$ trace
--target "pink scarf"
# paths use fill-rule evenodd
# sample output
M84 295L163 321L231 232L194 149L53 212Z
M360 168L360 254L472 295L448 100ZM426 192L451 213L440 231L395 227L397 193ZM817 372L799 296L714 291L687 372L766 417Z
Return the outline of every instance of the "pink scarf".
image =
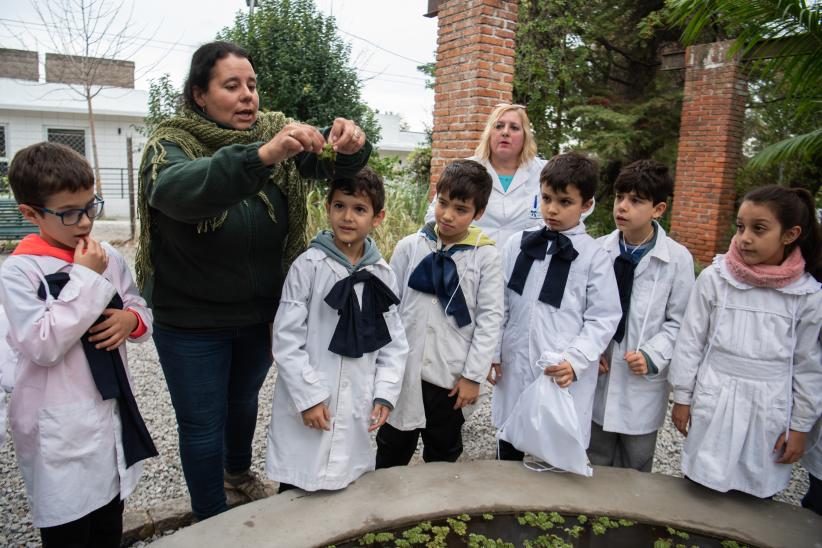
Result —
M798 245L780 265L749 265L745 263L737 246L736 238L734 237L731 242L728 252L725 256L725 262L731 275L737 280L756 287L775 288L782 288L787 286L802 277L805 271L805 262Z

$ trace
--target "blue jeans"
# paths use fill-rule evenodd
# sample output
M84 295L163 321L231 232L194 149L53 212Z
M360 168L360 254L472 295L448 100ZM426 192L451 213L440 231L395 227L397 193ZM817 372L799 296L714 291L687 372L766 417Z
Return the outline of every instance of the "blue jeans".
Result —
M228 510L223 484L223 470L233 473L249 470L251 463L251 449L258 409L258 394L272 363L270 323L245 327L201 332L154 327L153 337L170 394L178 425L180 458L195 517L201 520Z

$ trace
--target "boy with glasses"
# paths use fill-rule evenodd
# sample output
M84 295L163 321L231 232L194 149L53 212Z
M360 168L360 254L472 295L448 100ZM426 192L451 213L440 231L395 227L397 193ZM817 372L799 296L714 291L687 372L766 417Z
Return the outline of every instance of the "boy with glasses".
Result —
M9 406L11 432L19 465L25 481L35 527L40 528L43 546L119 546L122 529L123 500L135 489L141 470L140 461L158 454L136 405L127 374L124 341L139 342L151 337L152 315L134 284L125 260L110 245L97 242L90 235L94 220L102 211L103 201L93 194L94 178L87 160L66 146L40 142L20 150L13 159L7 176L23 217L39 227L39 233L26 236L0 268L0 296L9 320L8 342L17 355L15 383Z

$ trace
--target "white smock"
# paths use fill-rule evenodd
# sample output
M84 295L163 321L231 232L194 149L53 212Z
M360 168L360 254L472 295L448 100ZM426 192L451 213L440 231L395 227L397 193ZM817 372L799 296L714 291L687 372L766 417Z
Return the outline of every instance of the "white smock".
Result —
M594 391L596 387L599 355L605 350L615 331L621 316L621 308L612 263L607 253L586 233L584 223L580 223L574 227L561 233L570 238L579 255L571 264L560 309L537 300L553 255L547 255L543 261L534 260L527 277L522 295L507 288L520 248L522 233L515 234L506 243L501 253L505 287L503 330L499 351L494 360L501 363L502 375L493 390L492 405L492 419L495 426L500 429L522 393L541 373L534 366L544 353L551 352L559 355L571 364L576 377L570 388L583 434L584 447L588 447Z
M141 342L151 337L153 316L138 291L123 257L110 245L103 243L109 264L102 275L90 269L50 256L14 255L6 259L0 270L3 304L9 319L8 343L17 354L16 376L9 404L9 420L18 463L25 483L35 528L50 527L74 521L107 504L118 494L125 500L135 489L142 471L142 461L126 468L118 406L115 399L103 400L95 383L80 339L96 321L116 293L121 296L125 309L131 309L139 315L147 330L136 339L128 338L128 342ZM60 271L69 272L70 279L57 298L38 299L37 291L45 276ZM124 343L117 350L128 372L126 347Z
M270 478L308 491L341 489L375 467L375 453L368 430L374 400L380 398L395 406L399 395L408 347L403 328L395 304L383 315L391 338L388 344L359 358L345 357L327 350L340 315L323 300L334 285L350 275L345 267L317 248L310 248L294 261L285 280L279 308L274 321L272 342L273 356L278 368L278 377L274 391L271 422L268 429L266 469ZM303 423L301 412L321 402L326 402L332 417L330 431L307 428ZM381 258L377 263L364 267L396 293L395 277L387 263ZM354 287L358 300L362 299L363 283L356 283Z
M802 432L810 431L819 415L822 392L822 353L819 342L819 333L822 326L822 294L819 283L806 273L798 280L781 289L755 287L735 279L728 271L723 255L719 255L700 275L693 290L676 345L669 375L675 403L691 406L691 425L682 452L682 472L691 479L718 491L738 490L759 497L769 497L788 486L792 465L776 463L779 456L773 452L774 445L787 428Z
M410 348L400 398L388 422L400 431L426 427L421 387L421 380L450 391L461 377L479 383L481 389L477 404L463 407L463 415L468 418L488 392L486 380L498 342L503 314L503 288L499 254L495 245L484 245L456 252L452 255L459 277L459 282L472 322L460 328L453 317L445 315L444 306L433 294L424 293L408 287L408 281L412 273L422 261L436 249L437 243L429 238L422 231L403 238L397 245L391 259L391 266L398 278L401 316Z
M632 435L641 435L657 431L663 425L667 409L669 389L667 379L669 365L680 326L694 282L693 258L686 248L667 236L663 228L657 224L657 234L654 246L644 255L636 266L625 333L622 342L611 341L605 354L610 366L609 372L598 376L592 419L606 431ZM625 353L639 349L645 352L657 368L657 374L636 375L632 372L624 358ZM620 255L620 231L614 232L596 240L610 255L612 262Z

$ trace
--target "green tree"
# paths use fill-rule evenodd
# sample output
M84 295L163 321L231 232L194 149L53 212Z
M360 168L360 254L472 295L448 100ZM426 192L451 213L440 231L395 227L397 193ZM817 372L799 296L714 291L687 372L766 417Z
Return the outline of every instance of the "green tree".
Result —
M148 96L148 113L144 119L144 125L141 127L136 127L137 131L146 136L151 135L160 122L177 114L181 105L181 91L174 86L168 73L165 73L158 78L150 81Z
M681 84L676 75L660 73L658 57L660 49L678 36L661 22L665 0L648 0L615 2L603 0L523 0L520 5L514 90L515 100L528 105L528 112L538 140L540 152L547 156L572 146L595 152L603 161L606 181L611 181L622 165L640 158L654 158L672 165L675 161L681 103Z
M752 160L753 168L780 163L787 159L812 160L822 156L822 128L819 123L819 105L822 100L822 30L820 26L821 4L814 0L809 3L804 0L670 0L671 24L685 28L681 39L686 43L697 43L716 28L722 29L726 35L735 39L730 54L739 54L750 61L752 69L774 84L774 91L791 106L793 113L792 125L805 129L760 150Z
M317 10L313 0L261 0L256 3L252 16L242 11L237 14L233 26L225 28L218 34L218 38L231 41L241 45L249 51L256 65L261 108L280 111L300 121L318 126L329 126L337 116L355 120L364 130L373 144L379 140L379 126L374 113L361 99L360 92L361 83L350 61L350 46L338 36L334 18L324 15Z

